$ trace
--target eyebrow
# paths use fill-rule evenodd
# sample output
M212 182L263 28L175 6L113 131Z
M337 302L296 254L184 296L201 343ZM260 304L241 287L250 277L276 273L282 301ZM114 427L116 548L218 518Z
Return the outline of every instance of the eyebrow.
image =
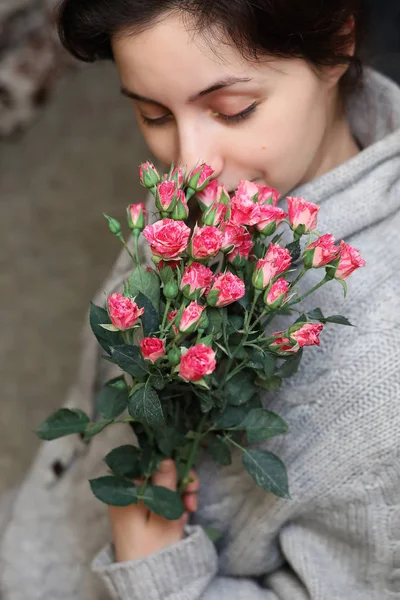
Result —
M246 77L238 77L233 76L220 80L216 82L207 88L191 96L187 99L187 103L190 104L195 102L201 98L218 90L229 87L237 83L240 83L252 81L252 78ZM154 100L138 94L122 86L121 91L122 95L135 100L152 104L158 106L163 106L162 104Z

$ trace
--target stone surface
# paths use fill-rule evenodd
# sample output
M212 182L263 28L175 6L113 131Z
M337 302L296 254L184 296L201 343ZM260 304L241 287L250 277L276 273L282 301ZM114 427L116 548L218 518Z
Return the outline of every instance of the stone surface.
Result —
M0 374L1 388L0 451L0 491L17 482L26 470L39 443L33 431L42 420L61 405L67 388L73 379L78 357L79 345L78 335L90 300L120 251L120 243L108 230L103 211L123 220L126 204L143 199L144 190L138 183L138 165L150 156L136 128L133 112L128 101L120 96L118 81L112 66L103 64L87 67L77 71L60 84L52 101L37 123L18 142L4 141L0 143L0 194L2 209L0 224Z

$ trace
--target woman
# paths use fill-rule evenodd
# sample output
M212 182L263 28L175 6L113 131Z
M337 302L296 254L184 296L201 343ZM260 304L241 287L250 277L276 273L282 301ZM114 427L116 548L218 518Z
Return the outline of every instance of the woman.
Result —
M354 274L344 312L359 329L326 327L320 351L306 353L297 376L287 381L280 392L265 398L266 404L281 414L289 424L289 434L267 443L287 464L292 500L281 500L259 489L244 471L237 456L230 467L218 467L207 459L202 460L185 502L190 521L168 522L140 506L108 510L92 497L86 480L100 474L102 457L117 444L132 442L131 431L114 427L85 447L77 435L43 446L24 485L17 493L2 546L4 600L23 598L98 598L107 588L113 598L124 600L242 599L251 600L386 600L400 594L400 468L398 450L400 418L398 412L400 352L396 331L399 319L400 137L400 88L384 77L368 69L362 81L359 54L363 8L360 0L306 1L190 0L182 1L154 0L63 0L59 19L61 36L68 50L85 61L113 57L121 78L123 93L131 99L142 131L153 154L164 166L177 161L189 168L202 159L213 167L216 177L231 190L244 178L277 188L282 195L298 195L320 205L320 229L357 246L368 266ZM65 405L90 410L98 388L114 374L110 363L102 360L94 338L86 326L80 375ZM326 313L341 312L342 291L333 285L322 287L305 308L322 307ZM122 256L95 301L120 288L129 267L129 258ZM154 482L175 489L175 466L166 462L154 477ZM214 546L201 526L215 527L223 534Z

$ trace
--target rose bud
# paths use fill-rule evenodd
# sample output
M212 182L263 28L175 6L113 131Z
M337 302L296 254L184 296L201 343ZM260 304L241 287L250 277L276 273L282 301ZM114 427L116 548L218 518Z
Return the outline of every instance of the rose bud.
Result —
M207 302L210 306L217 307L223 307L233 303L245 295L245 285L243 280L229 271L218 274L215 278L213 284L207 297Z
M164 295L168 300L172 300L176 298L179 294L179 290L178 286L176 282L172 280L165 284L163 290Z
M183 310L182 315L179 320L178 328L181 333L191 333L195 331L200 323L201 318L202 314L206 307L198 305L197 303L193 301Z
M168 178L169 180L174 181L176 185L178 188L182 188L184 185L184 176L183 171L181 168L175 167L177 168L174 168L171 174Z
M209 182L211 178L214 173L214 171L211 167L204 163L203 164L193 169L190 173L187 178L187 186L191 189L196 192L202 192Z
M223 237L221 250L225 253L229 253L233 251L235 247L240 246L243 241L243 235L249 232L246 229L230 220L229 222L221 224L221 230L223 234Z
M276 206L280 197L280 193L276 189L265 186L259 186L258 203L262 205L269 205Z
M172 311L167 315L167 319L170 323L174 321L177 314L178 314L178 310L174 310L176 311ZM179 332L179 331L175 324L173 323L172 324L172 328L175 334L178 334Z
M140 181L141 184L148 189L152 190L161 180L160 176L157 170L151 162L147 161L148 162L144 163L139 167Z
M155 199L156 207L162 212L167 212L171 213L174 209L176 204L177 198L177 194L178 190L174 181L165 180L157 186Z
M118 237L122 237L121 228L120 222L117 220L103 213L103 216L107 219L109 227L110 232Z
M136 230L141 231L145 228L147 219L147 214L146 209L144 203L138 203L136 204L130 204L127 208L127 213L128 225L131 230Z
M180 288L186 298L193 300L197 299L204 294L206 290L211 285L213 278L213 272L206 266L196 262L193 262L190 266L186 267L181 280Z
M189 214L189 210L184 191L179 189L177 192L177 198L176 205L171 215L171 219L183 221L188 218Z
M134 327L138 320L144 313L144 309L138 307L138 305L130 298L118 293L113 293L108 299L108 314L113 325L117 328L122 331L130 329Z
M325 234L317 240L306 247L303 254L303 261L306 268L318 268L323 267L337 258L340 250L335 244L335 240L332 234Z
M257 230L267 237L274 234L277 228L281 223L288 215L285 211L278 207L269 205L261 205L259 208L260 211L259 216L259 220L256 225Z
M216 201L218 197L219 187L217 180L211 180L208 184L203 191L196 193L196 198L200 207L202 211L208 208Z
M227 207L223 204L217 201L216 201L203 213L202 220L205 225L212 226L218 226L221 222L225 220L225 218L227 211Z
M175 347L173 347L168 353L168 359L171 365L175 366L179 365L181 357L181 353L179 349Z
M306 323L299 323L292 326L289 330L289 336L297 342L300 347L309 346L315 345L320 346L320 342L319 337L322 331L324 326L322 324Z
M180 376L187 381L198 381L206 375L209 375L213 373L216 367L215 353L212 349L203 344L197 344L188 350L182 357L180 363Z
M153 254L163 259L173 259L177 257L186 250L191 232L190 228L186 224L181 221L175 221L171 219L162 219L154 224L148 226L144 229L143 234L146 239L150 244L151 248Z
M274 310L283 306L287 300L288 293L290 288L290 284L283 278L279 278L276 282L272 284L270 288L266 291L264 299L265 304L271 309Z
M317 220L320 207L317 205L306 201L300 197L287 197L288 207L289 221L292 230L299 236L312 231L317 227Z
M252 236L247 230L243 229L243 232L236 239L237 242L241 241L227 256L227 260L235 266L239 268L243 267L245 263L248 259L250 253L253 248Z
M140 348L144 359L148 360L154 363L160 358L165 357L165 342L157 338L152 338L148 337L141 340L140 344Z
M221 231L215 227L211 226L200 227L196 226L188 248L188 252L191 257L198 260L204 260L215 256L221 251L223 235Z
M362 258L358 250L341 240L340 243L340 261L335 273L334 276L337 279L344 280L348 278L355 270L366 265L366 262Z
M274 278L288 270L291 265L291 256L289 251L285 248L281 248L279 245L271 243L265 258L258 261L252 279L253 285L256 289L261 290L265 289L272 282Z
M260 206L257 201L259 191L259 187L253 182L241 180L239 186L239 187L231 201L231 220L238 225L245 225L250 226L254 225L258 222L260 213Z
M286 332L279 332L271 335L276 338L272 343L269 344L269 349L283 356L297 353L300 348L298 344L286 337L283 337Z

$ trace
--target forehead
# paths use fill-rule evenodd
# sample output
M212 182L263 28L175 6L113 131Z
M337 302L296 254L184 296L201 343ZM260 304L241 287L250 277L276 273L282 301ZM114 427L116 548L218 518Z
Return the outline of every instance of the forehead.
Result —
M190 93L208 85L214 80L234 75L241 77L252 75L257 71L257 67L244 59L235 47L220 35L212 38L212 32L204 36L191 31L188 22L178 15L171 15L138 34L121 33L113 38L112 43L115 60L124 86L136 88L143 95L162 99L164 92L168 97L174 89Z

